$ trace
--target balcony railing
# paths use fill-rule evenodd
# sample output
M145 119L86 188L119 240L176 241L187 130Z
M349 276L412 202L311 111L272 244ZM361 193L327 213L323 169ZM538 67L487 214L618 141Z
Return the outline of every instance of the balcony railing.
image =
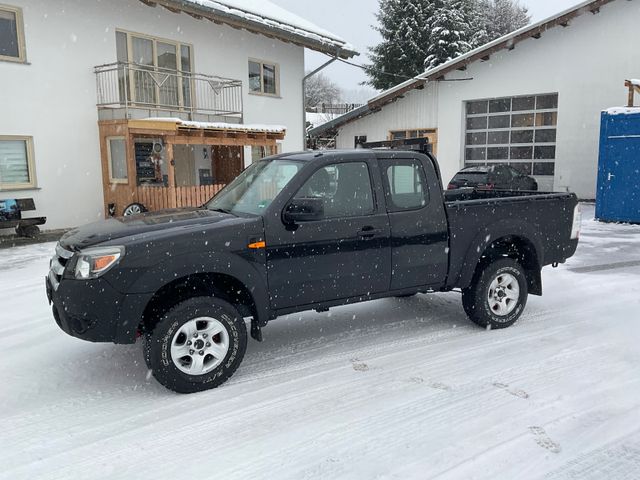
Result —
M242 117L243 108L242 97L242 81L221 77L167 69L131 63L118 62L95 67L98 100L97 104L98 108L140 108L226 116Z

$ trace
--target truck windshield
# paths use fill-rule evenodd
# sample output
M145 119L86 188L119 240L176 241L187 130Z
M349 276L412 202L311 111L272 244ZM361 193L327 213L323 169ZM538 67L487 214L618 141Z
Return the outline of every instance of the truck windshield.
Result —
M233 181L222 190L205 205L210 210L221 211L236 214L260 215L298 172L303 165L300 161L277 160L264 160L254 163L246 169Z

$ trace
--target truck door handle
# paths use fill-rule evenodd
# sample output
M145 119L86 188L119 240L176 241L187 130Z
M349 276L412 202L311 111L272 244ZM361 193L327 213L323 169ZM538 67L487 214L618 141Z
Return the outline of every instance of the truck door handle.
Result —
M615 175L611 173L608 173L608 181L611 181L612 178L615 178Z
M358 232L358 236L361 238L372 238L381 233L381 230L375 228L371 226L367 226L363 228Z

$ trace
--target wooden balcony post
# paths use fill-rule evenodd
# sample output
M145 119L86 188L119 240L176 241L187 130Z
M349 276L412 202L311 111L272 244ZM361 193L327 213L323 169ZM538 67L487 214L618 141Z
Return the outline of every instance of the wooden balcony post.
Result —
M177 208L177 196L175 178L174 144L173 143L174 137L166 136L165 155L168 168L168 203L170 208Z

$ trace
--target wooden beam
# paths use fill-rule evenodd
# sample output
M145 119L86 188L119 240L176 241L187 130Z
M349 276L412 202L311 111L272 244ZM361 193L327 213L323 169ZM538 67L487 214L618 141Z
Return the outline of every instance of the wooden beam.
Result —
M628 102L627 106L630 107L634 107L635 99L635 94L637 91L640 95L640 86L637 86L633 84L634 83L629 80L625 80L625 85L628 89Z
M134 129L151 130L169 132L174 132L177 130L178 126L176 122L169 121L155 120L128 120L128 126L130 129Z
M167 162L168 169L167 173L168 177L168 187L167 191L169 198L169 208L176 208L177 206L175 175L174 145L172 138L171 141L165 144L165 158Z
M173 7L165 4L162 4L162 7L169 11L173 13L182 13L182 10L178 8Z

